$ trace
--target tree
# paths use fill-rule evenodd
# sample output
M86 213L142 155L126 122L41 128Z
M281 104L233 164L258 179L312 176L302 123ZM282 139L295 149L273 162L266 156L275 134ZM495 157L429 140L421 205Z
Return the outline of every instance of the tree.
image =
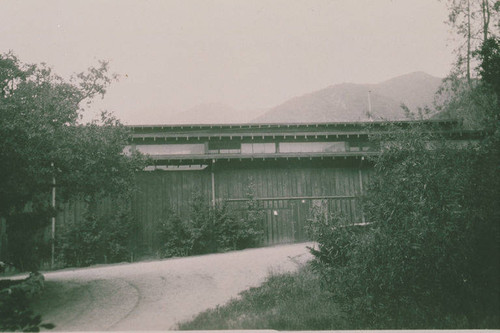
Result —
M473 73L474 51L478 49L487 39L498 35L498 23L493 27L490 25L493 18L496 22L499 18L500 1L496 0L482 0L478 1L464 0L446 0L449 10L449 14L447 23L451 26L462 41L459 45L456 51L458 55L456 65L457 69L454 74L465 72L466 80L469 86L472 86L473 78Z
M500 0L446 0L449 10L448 22L462 41L457 50L457 61L452 71L445 79L440 89L436 104L439 114L434 117L441 118L452 118L461 120L466 129L487 129L494 124L490 121L498 112L498 93L495 93L491 82L495 80L497 72L491 66L494 57L495 43L497 43L500 31Z
M461 120L464 128L469 129L479 129L494 130L496 125L493 119L499 119L500 107L500 54L499 50L500 40L495 37L491 37L482 44L480 48L473 53L478 62L477 70L478 76L474 81L474 84L470 86L461 79L460 75L452 74L445 79L440 92L440 103L436 106L439 113L434 117L439 118L451 118Z
M56 214L49 199L53 185L51 180L56 179L58 198L69 200L76 197L90 201L103 194L122 193L131 187L134 171L141 169L143 160L140 154L124 155L123 150L127 143L128 131L116 118L104 112L99 119L87 124L80 123L82 114L95 98L104 95L113 78L108 73L108 63L100 62L98 67L90 67L86 72L75 75L69 80L65 80L52 72L51 68L43 64L39 65L24 64L12 53L0 55L0 216L6 218L9 237L16 232L16 221L23 221L23 226L28 229L18 231L26 238L48 222L48 217Z
M443 106L446 118L459 116L464 122L461 127L481 129L484 137L470 145L455 145L437 131L431 132L417 124L412 124L405 129L396 127L378 140L397 143L386 147L374 161L376 171L364 200L365 215L371 223L362 230L344 227L338 218L318 218L316 234L320 250L312 251L316 258L315 266L355 329L364 328L379 329L400 328L491 328L500 326L498 311L500 300L500 263L497 256L500 222L500 44L499 39L489 36L476 53L479 77L470 85L461 80L450 81L453 93Z
M497 101L500 102L500 40L495 38L488 38L483 44L481 48L477 53L478 57L480 61L479 73L482 79L483 83L489 86L493 90L497 97Z
M342 220L335 216L325 219L321 213L314 222L319 251L312 251L316 258L316 268L355 329L491 328L498 327L500 320L498 313L500 268L497 256L500 214L499 204L500 192L500 148L499 131L489 134L479 143L466 146L458 145L439 134L439 128L432 132L416 123L404 129L395 126L383 136L374 139L398 144L387 145L375 159L375 173L363 202L364 213L370 224L366 226L345 226Z

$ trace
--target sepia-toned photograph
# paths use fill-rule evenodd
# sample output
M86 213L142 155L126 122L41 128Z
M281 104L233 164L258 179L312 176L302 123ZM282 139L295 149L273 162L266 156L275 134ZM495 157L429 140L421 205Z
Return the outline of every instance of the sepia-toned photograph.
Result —
M500 331L500 0L0 0L0 332L205 331L464 331Z

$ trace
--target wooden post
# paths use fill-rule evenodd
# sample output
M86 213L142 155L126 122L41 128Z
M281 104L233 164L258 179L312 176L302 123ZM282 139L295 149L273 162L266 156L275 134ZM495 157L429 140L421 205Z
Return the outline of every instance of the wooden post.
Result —
M361 168L359 168L358 171L359 176L360 190L361 195L363 192L363 187L362 172Z
M364 158L363 156L362 158L359 169L358 170L359 180L360 190L360 194L363 194L363 181L362 174L361 163L363 162ZM361 213L362 223L365 223L365 218L363 209L361 206Z
M212 207L215 207L215 202L216 204L215 197L215 178L214 171L215 159L212 160L211 171L211 183L212 201Z
M52 226L51 231L52 235L51 254L51 268L54 268L55 260L55 227L56 219L55 215L52 218ZM55 175L53 175L52 182L52 206L54 210L54 215L55 213L56 205L56 182ZM52 168L54 168L54 163L51 163Z
M4 250L5 250L6 244L6 220L4 217L0 217L0 260L5 259L6 254Z

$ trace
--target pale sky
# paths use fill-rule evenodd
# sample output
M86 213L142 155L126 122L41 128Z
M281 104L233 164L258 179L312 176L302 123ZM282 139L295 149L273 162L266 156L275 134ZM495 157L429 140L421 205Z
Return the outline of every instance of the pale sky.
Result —
M450 71L453 59L451 34L446 24L447 12L444 4L436 0L155 0L15 1L0 0L0 53L13 50L23 62L45 62L63 77L84 70L101 59L110 61L111 71L121 75L120 81L113 84L104 100L96 104L96 108L111 110L126 123L164 123L169 115L204 103L223 103L238 109L255 109L273 107L290 98L343 82L376 83L400 75L416 71L423 71L442 78Z

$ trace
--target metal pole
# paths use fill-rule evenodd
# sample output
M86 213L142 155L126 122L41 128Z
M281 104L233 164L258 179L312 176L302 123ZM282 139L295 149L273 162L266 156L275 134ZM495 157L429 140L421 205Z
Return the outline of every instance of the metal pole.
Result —
M55 215L52 218L52 235L51 256L51 268L54 268L55 258L55 227L56 219ZM55 214L56 203L56 182L55 175L53 175L52 182L52 206L54 210L53 214ZM54 163L51 163L51 166L54 167Z

